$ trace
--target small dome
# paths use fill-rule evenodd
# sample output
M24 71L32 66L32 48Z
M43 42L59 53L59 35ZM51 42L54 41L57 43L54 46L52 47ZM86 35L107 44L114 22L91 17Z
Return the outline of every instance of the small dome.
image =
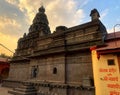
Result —
M92 9L94 10L91 10L90 16L91 16L96 13L98 14L98 17L100 17L99 12L98 13L97 9Z
M99 16L100 17L98 10L97 12L97 9L93 9L92 11L91 9L90 17L91 15L91 20L94 21L95 20L99 20Z

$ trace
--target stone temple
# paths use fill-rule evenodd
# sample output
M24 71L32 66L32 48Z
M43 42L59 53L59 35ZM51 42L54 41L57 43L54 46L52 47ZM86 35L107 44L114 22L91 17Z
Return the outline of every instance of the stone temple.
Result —
M104 44L104 41L106 37L107 32L105 27L99 19L100 15L96 9L93 9L90 14L92 20L88 22L77 26L75 26L68 28L65 26L60 26L56 27L55 33L51 33L49 26L49 23L47 17L45 13L45 9L43 6L39 8L39 12L38 12L33 20L33 24L30 26L28 35L25 33L22 38L21 37L18 41L18 45L14 55L10 63L10 67L9 78L5 80L4 79L3 86L11 87L16 88L12 91L8 91L11 93L15 95L19 95L14 93L23 93L21 95L94 95L95 93L94 79L93 76L92 61L90 49L90 47L96 45L98 46ZM36 93L30 94L32 91ZM35 90L29 90L30 88L34 89ZM25 94L25 93L29 93L29 94Z

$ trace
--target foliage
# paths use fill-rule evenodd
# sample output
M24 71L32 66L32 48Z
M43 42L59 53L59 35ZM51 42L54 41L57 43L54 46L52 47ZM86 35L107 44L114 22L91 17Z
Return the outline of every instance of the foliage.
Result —
M9 56L3 53L2 54L1 52L0 57L7 58L12 58L12 56Z

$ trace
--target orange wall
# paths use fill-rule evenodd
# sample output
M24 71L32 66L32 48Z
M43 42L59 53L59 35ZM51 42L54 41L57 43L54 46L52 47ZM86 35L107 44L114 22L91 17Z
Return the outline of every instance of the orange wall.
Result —
M94 95L120 95L120 74L119 69L118 60L116 55L109 54L105 55L100 55L100 57L98 60L96 50L92 50L92 51L91 55L92 53L93 69L94 79L96 90L96 94ZM115 65L108 65L107 60L109 59L114 59L115 61Z

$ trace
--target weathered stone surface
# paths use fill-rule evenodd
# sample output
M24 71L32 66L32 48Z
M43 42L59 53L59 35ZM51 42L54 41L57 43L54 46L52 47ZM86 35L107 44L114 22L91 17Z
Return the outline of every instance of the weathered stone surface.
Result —
M38 14L34 17L33 23L30 27L29 32L28 34L24 34L23 38L20 38L18 42L18 46L16 50L15 54L11 62L11 66L10 70L9 79L5 81L9 83L11 82L11 85L15 81L26 81L34 84L38 91L38 95L90 95L94 95L94 86L93 81L91 84L91 80L93 80L92 62L90 50L89 48L94 45L98 46L102 44L104 44L104 40L107 32L106 31L105 27L101 22L99 19L94 20L87 23L69 28L64 27L66 26L61 26L57 27L55 32L52 35L49 31L48 21L46 16L44 12L45 12L45 10L42 6L39 10Z
M24 84L23 85L23 86L18 87L13 89L13 90L8 91L8 93L15 95L37 95L37 91L33 85L31 84L26 84L28 85Z
M39 12L38 12L33 20L33 24L30 26L29 31L30 32L40 32L41 35L40 36L44 35L45 34L50 34L50 30L48 25L49 23L47 19L47 17L45 13L45 10L43 6L42 5L39 9Z

